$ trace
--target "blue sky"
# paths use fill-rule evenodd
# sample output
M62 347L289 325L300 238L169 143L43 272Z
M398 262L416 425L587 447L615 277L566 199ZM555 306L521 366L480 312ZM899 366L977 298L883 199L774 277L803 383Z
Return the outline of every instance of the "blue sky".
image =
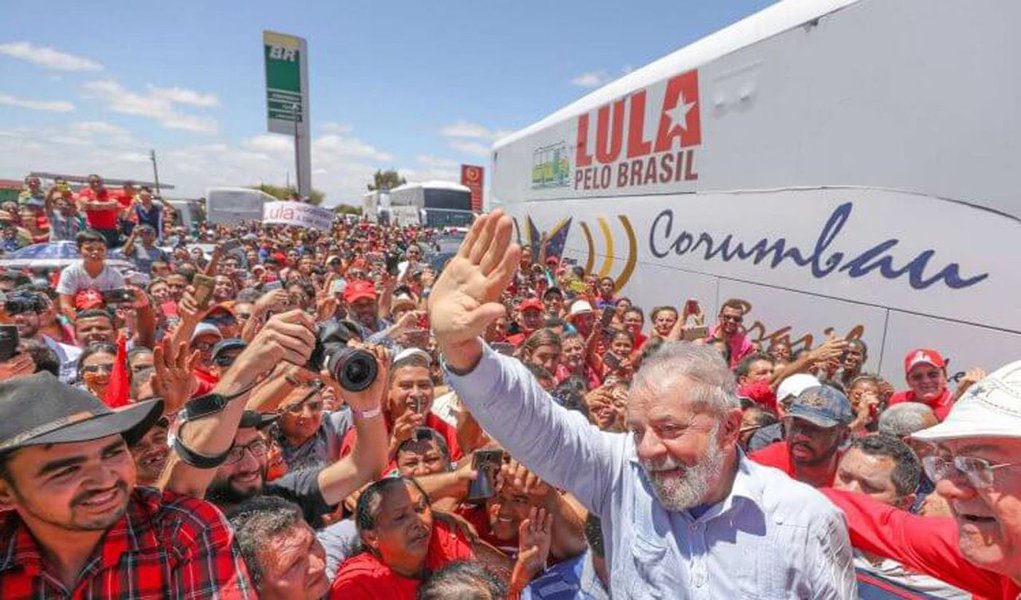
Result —
M488 165L487 149L500 134L524 127L631 69L635 69L772 3L766 0L710 2L688 0L519 2L469 2L465 0L378 2L88 2L7 0L0 53L0 178L19 178L31 169L75 173L98 172L112 178L150 179L149 147L160 155L161 179L178 186L171 196L199 196L207 186L283 183L293 161L290 137L266 133L261 31L268 29L305 37L309 44L314 186L327 193L327 203L357 203L373 169L395 167L411 179L457 179L461 162Z

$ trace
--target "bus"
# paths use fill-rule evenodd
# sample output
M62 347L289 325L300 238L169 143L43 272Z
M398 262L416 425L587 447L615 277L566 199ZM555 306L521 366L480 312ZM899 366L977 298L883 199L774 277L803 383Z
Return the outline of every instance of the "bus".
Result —
M743 326L764 348L777 339L808 348L831 336L861 338L869 347L866 368L902 385L904 356L913 348L935 348L948 357L951 380L973 365L990 370L1021 356L1021 315L1011 300L1020 289L1021 194L1017 194L1016 165L1021 164L1021 79L1017 75L1021 3L1009 0L975 3L925 0L784 0L618 79L494 144L490 208L500 205L515 219L519 241L539 254L539 247L615 280L618 292L646 308L697 299L711 322L725 299L742 298L752 306Z
M246 220L252 220L261 221L263 217L263 205L268 202L277 202L276 198L264 192L255 189L236 187L219 187L206 190L206 219L211 223L217 224L234 225Z
M388 211L391 222L403 225L416 224L433 228L456 227L470 227L474 216L471 210L471 192L468 187L455 183L443 181L428 181L419 183L407 183L390 190L388 194L388 206L384 194L378 191L369 192L363 198L363 213L372 222L377 222L381 210Z

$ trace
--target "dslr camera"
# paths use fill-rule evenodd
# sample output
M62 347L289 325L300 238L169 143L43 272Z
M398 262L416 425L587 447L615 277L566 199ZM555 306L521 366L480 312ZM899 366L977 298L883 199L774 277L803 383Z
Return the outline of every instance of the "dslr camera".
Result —
M316 373L326 369L345 391L357 392L366 389L375 381L379 370L378 362L373 354L363 349L352 348L347 345L351 338L347 328L334 320L319 324L316 333L316 342L308 364L308 369Z

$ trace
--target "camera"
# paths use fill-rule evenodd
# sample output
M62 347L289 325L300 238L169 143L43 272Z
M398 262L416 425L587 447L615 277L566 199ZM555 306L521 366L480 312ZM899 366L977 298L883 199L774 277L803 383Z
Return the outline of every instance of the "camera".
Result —
M325 368L343 389L353 392L361 391L369 387L376 379L380 367L374 355L368 351L347 346L351 334L344 326L334 321L319 324L316 333L316 342L308 364L309 370L317 373Z
M8 314L13 315L29 312L41 312L45 309L45 305L36 295L29 293L19 293L15 292L6 296L4 307Z

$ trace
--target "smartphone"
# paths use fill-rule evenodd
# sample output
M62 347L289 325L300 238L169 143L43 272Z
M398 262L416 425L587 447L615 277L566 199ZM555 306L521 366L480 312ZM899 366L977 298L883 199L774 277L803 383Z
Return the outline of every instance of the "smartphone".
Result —
M192 283L194 290L194 296L200 310L204 310L208 307L213 296L214 280L213 278L200 273L196 273L193 278Z
M423 404L424 406L423 396L416 394L409 397L410 406L413 412L417 414L422 414Z
M498 353L508 356L513 356L516 347L512 344L504 342L494 342L490 344L490 345L493 350Z
M405 332L405 338L408 345L422 349L424 349L428 346L430 335L429 329L411 329Z
M415 429L414 438L416 442L427 442L433 440L433 430L428 427L419 427Z
M17 326L12 324L0 325L0 361L6 361L13 357L17 352L19 341Z
M342 279L336 279L332 282L331 291L332 294L343 294L346 288L347 284L346 280Z
M495 495L495 484L496 476L504 460L504 450L478 450L473 456L472 467L478 474L477 478L470 483L468 500L479 500L489 498Z
M117 289L101 291L101 295L105 304L114 304L134 302L135 296L132 290L121 288Z
M387 273L392 276L397 276L399 269L400 257L395 254L387 254L385 260L385 265Z
M604 364L612 370L617 370L620 366L620 358L614 354L610 352L605 352L602 358Z
M610 325L616 312L614 306L607 306L602 309L599 322L601 326L605 328Z

